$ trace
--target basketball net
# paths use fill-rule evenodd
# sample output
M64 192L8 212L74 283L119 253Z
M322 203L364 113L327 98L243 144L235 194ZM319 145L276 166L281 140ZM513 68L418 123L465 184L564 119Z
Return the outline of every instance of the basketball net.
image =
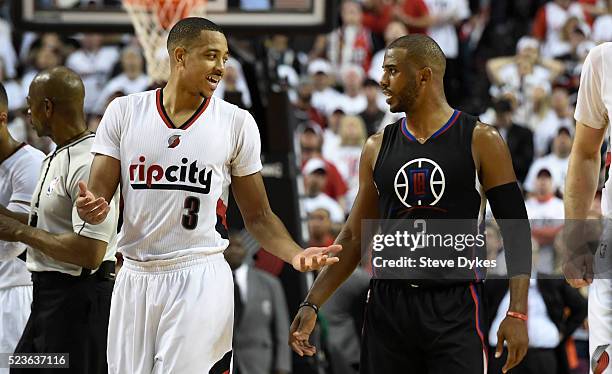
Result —
M169 30L180 20L189 16L205 17L207 0L122 0L123 5L131 19L137 36L143 48L147 65L147 74L153 82L167 81L170 73L169 58L166 45Z

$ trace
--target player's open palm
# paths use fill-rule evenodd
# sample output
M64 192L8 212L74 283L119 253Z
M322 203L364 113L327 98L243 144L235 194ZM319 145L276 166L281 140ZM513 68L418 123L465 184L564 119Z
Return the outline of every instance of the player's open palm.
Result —
M289 335L289 344L294 351L301 356L313 356L316 352L316 347L310 344L309 338L316 324L317 316L313 309L309 307L300 308L291 325Z
M498 340L496 349L495 358L501 357L504 341L507 343L508 354L506 362L502 369L502 373L506 373L512 368L519 364L527 353L529 340L528 338L527 323L520 319L512 317L506 317L501 323L497 333Z
M82 220L90 224L99 224L104 221L110 209L108 202L103 197L95 198L92 192L88 190L87 186L83 181L79 181L78 185L79 187L79 196L76 201L77 212Z
M327 265L329 265L339 262L338 258L333 256L342 250L342 245L332 245L328 247L311 247L306 249L297 255L292 260L292 264L295 269L302 272L317 270Z

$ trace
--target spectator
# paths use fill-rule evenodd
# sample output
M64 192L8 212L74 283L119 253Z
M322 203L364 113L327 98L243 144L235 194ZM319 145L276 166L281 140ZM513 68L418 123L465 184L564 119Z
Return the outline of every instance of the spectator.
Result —
M42 46L34 51L33 52L33 62L32 64L23 76L21 80L21 84L24 96L25 98L28 94L30 84L33 79L39 72L56 67L62 64L62 58L58 51L48 47Z
M9 78L6 72L4 60L0 56L0 82L4 87L6 91L8 98L8 111L11 112L21 109L25 107L25 96L22 89L20 85L16 80Z
M230 57L226 63L224 75L213 95L219 97L244 109L249 109L252 105L250 92L240 63L235 59Z
M527 321L529 340L529 345L525 358L510 372L514 374L545 373L569 373L565 344L567 340L582 323L587 315L587 304L585 299L578 290L574 289L562 279L552 277L548 274L541 274L530 280L528 300L529 319ZM509 307L508 279L487 279L484 293L485 305L489 306L487 310L487 324L490 328L488 333L489 357L493 357L497 343L497 337L496 332ZM502 357L489 360L488 372L499 373L507 358L507 349L504 350ZM538 253L537 249L532 252L534 269L536 269L538 260Z
M339 70L345 65L350 64L355 64L360 66L364 71L368 71L372 54L373 45L371 32L362 25L362 18L363 16L360 4L354 0L344 0L341 5L341 12L342 26L333 31L328 37L327 44L327 55L333 66Z
M383 72L383 67L384 56L386 49L384 48L374 54L370 68L368 72L368 76L376 82L380 82L382 78ZM389 23L384 32L384 39L387 46L393 41L400 37L408 34L408 31L405 25L401 22L397 21L392 21L394 22Z
M70 55L66 62L66 66L79 74L84 82L85 88L85 110L86 114L95 113L95 105L102 90L109 77L112 70L119 57L119 52L117 48L109 46L104 48L103 44L103 35L92 33L84 34L81 40L81 48Z
M345 216L342 207L333 199L323 192L326 182L327 177L326 166L325 162L319 158L311 158L303 167L302 172L304 179L305 189L306 195L303 201L306 214L309 214L319 208L323 208L329 211L332 223L336 225L340 225L344 223Z
M593 25L593 30L591 38L595 43L599 44L604 42L608 42L612 41L612 0L608 0L607 9L605 13L597 17Z
M334 164L324 159L321 153L322 139L320 132L317 132L316 127L312 126L313 127L306 127L300 136L301 163L302 167L312 158L316 158L323 159L325 164L326 176L326 181L323 192L338 202L342 206L344 206L344 196L347 191L347 186L345 182Z
M324 208L316 208L308 214L308 228L309 238L308 247L324 247L332 245L334 242L334 237L332 231L332 225L330 217L330 212Z
M125 47L121 54L121 61L122 73L109 81L99 95L95 108L95 114L103 114L109 102L109 97L120 91L125 95L145 91L149 83L149 79L144 72L143 58L140 50L133 47Z
M381 36L385 31L393 17L394 7L393 2L386 0L365 0L362 2L363 6L363 17L362 24L373 33L377 37Z
M437 20L429 14L429 11L425 0L405 0L399 3L395 6L394 15L395 18L407 26L410 33L414 33L427 34L427 28L435 24Z
M247 252L238 233L233 232L230 236L230 244L223 254L233 272L235 293L235 328L233 342L233 350L234 373L247 374L288 374L291 370L291 357L289 348L286 342L289 331L289 315L282 285L278 279L267 273L252 266L250 261L245 261Z
M572 0L556 0L546 3L538 9L533 25L532 35L543 43L542 54L544 57L553 58L567 53L567 46L563 43L562 36L562 28L570 17L576 17L581 23L585 23L585 14L580 4Z
M365 110L359 114L359 115L364 122L366 127L368 136L372 135L378 131L381 126L381 122L384 117L385 112L380 109L379 104L379 99L381 91L380 86L375 80L367 79L364 84L364 93L367 100L367 106Z
M554 188L558 193L563 194L565 180L572 143L572 137L570 129L564 127L560 127L552 143L552 153L546 156L541 157L535 160L531 166L524 183L524 189L529 192L535 192L536 188L536 178L539 171L544 168L548 169L552 177Z
M297 99L294 105L295 109L295 115L299 123L300 122L311 122L315 123L323 129L326 125L326 121L324 115L312 105L312 96L314 88L311 82L307 80L300 83L297 89Z
M410 27L417 27L417 29L410 31L419 32L418 28L426 28L428 35L436 41L441 48L447 58L444 82L446 95L450 104L456 106L461 98L461 83L459 57L459 40L457 32L457 27L460 23L469 18L471 13L467 0L417 0L414 5L405 5L405 9L414 14L420 14L417 17L409 16L404 12L396 10L396 16ZM423 8L422 3L426 6L426 12ZM413 1L406 1L407 4Z
M359 163L363 146L368 138L364 122L359 116L346 116L341 119L339 132L340 136L340 145L334 154L330 158L337 167L346 183L349 187L346 197L345 213L349 212L356 197L359 185Z
M554 270L555 259L554 256L554 239L563 227L564 210L563 201L554 195L555 191L551 173L548 169L542 168L537 172L535 185L535 189L532 196L526 200L526 205L527 213L531 223L532 237L537 243L539 248L539 258L537 271L544 273L552 274Z
M538 41L529 37L523 37L518 42L516 47L517 55L509 57L500 57L489 60L486 65L488 75L493 85L490 92L493 97L498 97L503 93L509 93L516 97L518 106L515 119L520 123L525 124L531 111L530 103L533 99L533 90L537 87L543 87L552 83L565 69L563 63L550 59L540 58Z
M533 92L532 99L533 100L532 113L529 117L527 123L528 127L534 131L534 143L535 153L537 157L541 157L549 153L551 143L561 126L569 129L573 127L572 109L570 105L569 98L567 90L560 88L555 88L551 96L549 86L545 86L546 88L540 87L536 87Z
M504 277L507 273L502 237L500 230L495 221L491 219L487 219L485 232L486 238L487 259L491 261L496 260L496 266L487 270L487 277ZM487 211L490 211L490 207L487 205Z
M12 36L11 27L7 21L0 19L0 57L4 62L5 73L7 78L16 78L17 69L16 71L17 64L17 55L15 51L14 47L12 43Z
M333 156L336 152L340 144L341 140L339 134L340 123L345 114L343 110L338 108L333 111L327 118L328 125L325 129L323 133L323 146L322 150L324 158L329 158Z
M283 65L291 66L294 70L299 71L299 65L298 56L294 50L289 47L289 37L282 34L275 34L264 42L267 51L268 67L273 68Z
M495 104L495 120L494 124L508 145L509 150L512 157L512 162L517 179L522 183L525 179L530 165L533 160L534 149L533 142L533 133L528 129L513 123L512 119L513 115L512 103L508 100L502 99Z
M370 280L369 274L359 266L353 272L348 278L334 293L321 309L321 313L326 320L329 331L327 338L330 352L336 352L329 358L333 366L335 361L343 360L350 368L348 372L343 370L342 374L355 374L359 373L360 341L361 330L363 325L363 316L365 309Z
M317 110L326 115L329 114L332 105L338 102L340 95L340 93L331 87L333 81L331 76L332 70L331 64L327 61L322 59L316 59L309 63L307 71L312 80L314 88L312 95L312 104Z
M367 109L367 100L365 95L363 92L363 82L365 77L363 69L357 65L345 65L341 71L341 75L344 93L340 95L337 104L337 108L341 108L344 113L351 115L356 115Z

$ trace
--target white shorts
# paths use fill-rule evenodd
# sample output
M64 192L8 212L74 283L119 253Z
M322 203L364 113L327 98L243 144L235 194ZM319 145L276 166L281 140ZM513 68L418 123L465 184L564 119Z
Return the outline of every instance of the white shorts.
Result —
M117 277L111 303L107 352L109 374L208 374L218 374L229 373L231 357L233 325L233 283L231 270L221 253L212 255L196 255L166 260L139 262L126 259Z
M18 342L21 337L30 314L32 301L33 286L17 286L0 289L0 353L13 353ZM0 374L9 374L9 368L0 368Z
M594 279L592 284L589 288L588 305L589 345L589 349L592 372L599 374L612 374L612 364L609 363L612 356L612 281L609 279ZM595 371L598 367L603 369L607 360L608 364L604 371Z

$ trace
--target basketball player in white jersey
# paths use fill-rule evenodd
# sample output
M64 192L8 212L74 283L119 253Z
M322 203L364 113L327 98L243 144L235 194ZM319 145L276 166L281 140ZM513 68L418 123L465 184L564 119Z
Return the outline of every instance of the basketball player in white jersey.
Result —
M586 219L596 191L600 168L600 152L606 131L612 117L612 43L604 43L591 50L583 65L575 115L577 123L576 132L568 169L565 196L565 219L574 220L566 223L574 226ZM575 247L570 255L571 261L565 265L565 274L568 281L573 287L581 287L589 285L589 311L588 315L589 329L589 346L592 372L596 374L612 374L610 359L612 352L612 229L610 224L612 217L612 181L608 179L603 190L602 209L605 220L602 239L595 253L577 253Z
M8 114L8 98L4 87L0 82L0 211L5 209L13 212L28 213L32 194L36 186L44 154L35 148L15 140L7 130ZM26 250L25 244L0 241L0 353L13 353L29 317L32 300L32 283L29 271L27 270L25 262L17 257ZM9 370L0 368L0 374L8 374Z
M81 197L77 203L81 218L94 224L103 219L114 190L120 181L124 203L124 221L117 248L126 259L117 279L113 295L109 328L108 360L110 373L230 373L233 316L233 287L231 271L222 253L229 244L225 214L230 183L247 228L263 247L301 271L309 271L338 261L327 256L341 250L340 246L302 250L290 237L283 224L270 208L261 176L260 141L257 125L248 112L212 95L223 75L228 55L227 40L218 26L204 18L187 18L178 22L169 33L167 45L171 63L171 74L165 88L116 98L108 107L101 122L92 151L96 154L92 164L88 185L81 184Z

